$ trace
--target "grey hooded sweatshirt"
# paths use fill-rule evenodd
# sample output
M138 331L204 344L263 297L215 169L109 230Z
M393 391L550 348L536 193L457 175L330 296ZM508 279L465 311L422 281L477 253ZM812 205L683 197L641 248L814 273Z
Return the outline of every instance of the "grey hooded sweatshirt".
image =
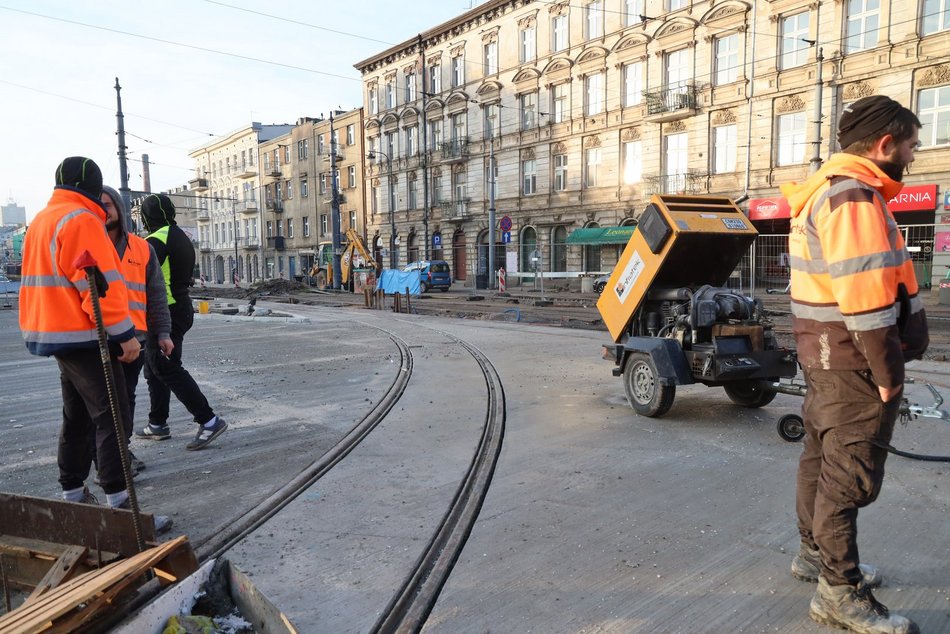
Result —
M167 301L165 281L154 249L149 244L149 258L146 268L146 293L147 297L146 314L146 320L148 331L155 335L158 339L170 339L171 320ZM123 199L116 190L108 186L103 186L103 193L109 194L117 206L119 221L119 232L114 244L120 259L124 258L128 245L129 239L127 223L128 212ZM140 343L145 341L146 333L137 329L135 334Z

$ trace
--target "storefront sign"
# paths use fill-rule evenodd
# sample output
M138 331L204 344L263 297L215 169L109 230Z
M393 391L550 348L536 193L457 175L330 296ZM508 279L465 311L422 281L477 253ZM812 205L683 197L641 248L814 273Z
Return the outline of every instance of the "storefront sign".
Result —
M900 193L888 202L888 207L891 212L918 211L931 211L936 209L936 184L905 186Z
M787 201L784 197L779 196L772 198L750 199L749 204L749 220L769 220L790 218L790 207Z

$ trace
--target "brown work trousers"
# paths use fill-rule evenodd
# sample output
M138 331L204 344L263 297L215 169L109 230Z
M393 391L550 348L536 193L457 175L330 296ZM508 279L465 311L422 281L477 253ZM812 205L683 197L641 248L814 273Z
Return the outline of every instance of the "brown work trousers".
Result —
M861 580L856 525L858 510L874 501L880 492L887 452L876 444L889 444L900 405L902 393L887 403L881 401L878 389L869 370L827 370L804 368L807 391L802 409L806 434L797 477L797 515L802 542L812 548L818 547L821 557L821 573L831 585L855 585Z

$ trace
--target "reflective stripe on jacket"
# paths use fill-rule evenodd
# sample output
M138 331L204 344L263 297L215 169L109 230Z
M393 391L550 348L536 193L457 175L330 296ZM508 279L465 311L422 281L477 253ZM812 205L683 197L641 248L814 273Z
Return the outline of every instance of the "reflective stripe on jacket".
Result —
M801 185L782 186L792 210L789 250L791 270L791 306L800 362L805 366L830 370L871 369L877 385L893 387L903 382L904 373L900 334L897 327L899 307L896 302L901 284L906 290L907 300L902 319L927 330L913 265L901 234L885 202L900 191L902 185L888 177L870 159L848 154L835 154L818 172Z
M89 251L109 285L107 295L99 298L104 327L111 339L121 343L135 335L129 314L128 297L119 267L118 255L105 230L105 212L97 203L80 191L62 186L55 189L47 207L38 214L29 226L24 238L21 285L19 323L26 346L33 354L47 356L77 348L97 347L98 339L90 292L84 271L75 267L74 262L85 251Z
M161 270L165 281L167 298L169 306L174 305L176 301L172 294L171 281L170 259L167 255L160 260ZM165 225L148 236L148 239L154 239L158 241L162 244L167 244L169 230L169 226Z

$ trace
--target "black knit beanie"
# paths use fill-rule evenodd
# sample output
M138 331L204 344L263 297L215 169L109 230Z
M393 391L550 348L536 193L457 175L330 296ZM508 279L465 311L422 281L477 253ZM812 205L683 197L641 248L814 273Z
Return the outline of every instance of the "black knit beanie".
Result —
M874 95L859 99L845 108L839 120L837 137L841 148L846 149L853 143L866 138L882 130L897 117L904 108L899 102L882 95Z
M62 161L56 170L55 177L56 184L75 188L80 190L96 200L100 198L102 192L103 182L101 171L95 162L85 157L68 157Z

